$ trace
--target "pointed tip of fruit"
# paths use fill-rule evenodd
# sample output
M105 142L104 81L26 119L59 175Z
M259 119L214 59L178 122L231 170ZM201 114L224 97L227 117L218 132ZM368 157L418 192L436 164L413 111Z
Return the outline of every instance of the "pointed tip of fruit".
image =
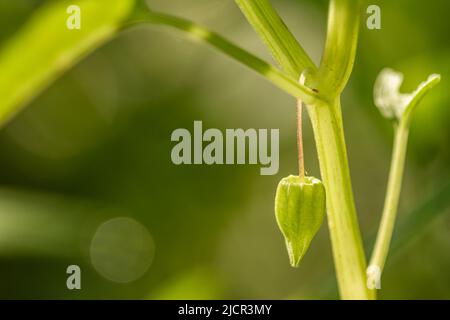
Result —
M300 264L300 260L296 261L295 262L291 256L290 259L290 266L293 268L298 268Z
M290 264L294 268L298 267L302 259L309 247L310 243L322 224L326 209L326 199L325 190L321 181L313 177L306 176L303 181L297 176L292 175L282 179L278 186L275 199L275 214L278 225L284 237L288 253Z
M304 250L299 250L299 248L295 248L291 242L287 241L286 244L289 257L289 259L291 267L295 268L299 268L298 267L304 255Z

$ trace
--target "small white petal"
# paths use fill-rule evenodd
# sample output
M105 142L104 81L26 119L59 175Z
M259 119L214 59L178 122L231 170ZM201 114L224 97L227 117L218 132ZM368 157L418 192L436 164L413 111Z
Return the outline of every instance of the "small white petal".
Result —
M417 102L416 98L422 95L436 83L440 81L440 75L434 74L429 76L429 77L426 81L422 82L414 92L406 94L400 92L400 88L403 82L404 77L402 73L393 70L389 68L385 68L380 73L374 85L374 100L375 104L379 109L383 116L387 118L400 120L403 116L406 110L411 107L412 108Z

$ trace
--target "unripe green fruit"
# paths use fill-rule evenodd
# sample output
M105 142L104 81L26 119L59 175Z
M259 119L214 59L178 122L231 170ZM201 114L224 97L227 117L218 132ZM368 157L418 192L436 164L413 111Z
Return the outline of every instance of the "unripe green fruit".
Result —
M308 249L313 238L319 229L323 222L326 210L326 200L325 189L321 181L313 177L306 177L302 180L297 176L292 175L281 180L277 189L275 201L275 212L277 221L280 229L285 239L291 266L297 267Z

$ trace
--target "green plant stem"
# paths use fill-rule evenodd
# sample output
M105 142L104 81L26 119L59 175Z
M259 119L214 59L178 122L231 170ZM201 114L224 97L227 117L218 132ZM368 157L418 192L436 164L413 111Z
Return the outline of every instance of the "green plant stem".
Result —
M299 177L301 182L303 182L305 177L304 151L303 150L303 123L302 125L303 119L302 114L303 110L302 105L302 101L298 99L297 104L297 134L298 156L298 161Z
M335 267L341 299L375 299L375 293L368 289L366 279L366 261L354 202L347 156L340 103L340 95L347 83L351 73L355 59L359 29L360 13L360 0L330 0L327 35L324 54L318 72L309 79L311 87L325 97L326 103L318 103L308 106L308 110L313 126L320 165L322 178L326 189L328 224L330 232Z
M317 89L321 92L326 91L328 95L333 95L333 99L338 97L344 89L350 77L354 63L356 54L360 20L360 11L361 1L357 0L331 0L329 7L327 35L324 53L322 59L318 73L316 77L319 81Z
M314 131L322 178L326 189L327 197L327 206L328 224L331 238L333 254L340 294L342 299L374 299L374 294L366 287L366 264L353 196L344 135L340 104L338 99L332 104L324 104L308 105L308 110L312 123Z
M311 102L322 99L317 92L299 83L295 80L265 61L241 48L220 35L211 31L204 27L186 19L162 13L159 13L145 9L139 9L133 17L124 25L123 29L132 27L142 23L146 23L169 26L185 32L192 38L208 44L230 57L257 72L276 86L297 99L301 99L306 102Z
M316 71L316 67L310 58L283 21L271 4L270 0L234 0L246 17L248 21L266 44L274 58L286 73L297 80L304 69L310 69Z
M396 219L404 169L408 141L409 129L409 125L407 119L403 119L396 129L391 165L387 190L382 217L370 263L370 267L375 266L380 273L377 275L369 275L368 281L373 283L379 281L379 279L370 279L370 276L380 276L385 264L388 253Z

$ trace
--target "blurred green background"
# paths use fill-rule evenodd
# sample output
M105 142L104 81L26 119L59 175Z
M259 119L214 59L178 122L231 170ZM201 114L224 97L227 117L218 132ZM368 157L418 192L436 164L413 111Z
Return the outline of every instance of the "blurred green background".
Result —
M324 224L298 270L290 268L282 237L275 224L273 202L277 182L283 177L296 171L295 101L250 71L207 47L190 42L180 33L160 27L142 26L124 32L83 60L38 97L0 131L0 298L54 298L71 299L92 298L207 299L313 299L338 298L327 228ZM442 73L443 81L421 104L414 117L397 230L384 275L380 297L386 299L450 299L450 90L449 1L398 0L394 1L370 1L382 8L382 29L370 31L363 23L354 73L344 95L343 111L353 184L364 239L369 253L381 214L392 144L392 127L373 106L372 91L377 74L383 67L392 67L405 73L404 91L412 90L431 73ZM174 166L170 158L172 130L179 128L192 128L194 120L202 120L205 128L280 128L280 173L276 176L259 176L259 166ZM206 25L269 61L265 48L232 1L218 0L151 0L152 8L186 17ZM319 63L325 35L327 1L275 0L274 4L315 62ZM0 45L5 44L46 0L0 0ZM310 174L319 176L311 128L308 123L305 130L306 164ZM66 267L72 264L80 265L82 272L82 290L69 291L66 287Z

